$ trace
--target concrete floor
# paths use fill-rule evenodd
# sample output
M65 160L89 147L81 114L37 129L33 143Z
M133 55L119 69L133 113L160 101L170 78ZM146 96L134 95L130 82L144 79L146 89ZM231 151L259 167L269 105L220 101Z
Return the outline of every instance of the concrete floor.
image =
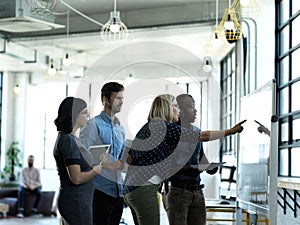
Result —
M38 218L33 216L30 216L22 218L13 217L9 216L6 218L4 218L0 216L0 225L59 225L60 223L60 217L59 215L56 217L42 217ZM123 212L123 218L127 225L134 225L132 218L131 213L129 208L125 208ZM160 223L163 225L166 223Z
M13 217L9 217L5 218L0 218L0 224L7 225L59 225L59 218L57 217L44 217L40 218L30 217L19 218Z

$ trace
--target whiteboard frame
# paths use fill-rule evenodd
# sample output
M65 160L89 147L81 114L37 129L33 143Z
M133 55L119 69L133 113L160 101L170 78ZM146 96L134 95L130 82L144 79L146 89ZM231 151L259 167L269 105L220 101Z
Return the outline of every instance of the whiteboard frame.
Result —
M259 205L251 202L240 199L237 192L237 202L236 219L237 225L242 225L242 209L250 213L250 224L256 224L257 216L262 216L269 219L269 224L277 225L277 188L278 166L278 122L276 106L277 105L276 94L276 84L275 80L271 80L266 84L256 90L248 95L254 94L257 92L270 86L272 93L272 114L270 119L271 121L270 139L269 154L269 178L268 189L269 191L268 208ZM240 160L239 156L240 152L240 147L237 153L237 171L239 170ZM237 176L241 176L239 172L237 172ZM237 180L237 191L238 189L238 179Z

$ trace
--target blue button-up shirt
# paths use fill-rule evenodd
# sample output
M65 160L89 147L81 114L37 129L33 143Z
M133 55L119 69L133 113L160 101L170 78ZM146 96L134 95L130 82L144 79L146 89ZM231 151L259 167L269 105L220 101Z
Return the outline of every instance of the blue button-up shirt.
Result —
M111 162L120 159L122 153L125 136L125 131L123 126L119 122L118 118L114 117L113 123L111 119L105 112L102 112L97 116L88 121L85 127L81 130L80 135L80 140L87 149L90 146L95 145L110 144L110 146L108 162ZM96 189L105 193L113 197L122 197L122 184L123 182L121 172L103 169L100 175L94 177L94 185Z

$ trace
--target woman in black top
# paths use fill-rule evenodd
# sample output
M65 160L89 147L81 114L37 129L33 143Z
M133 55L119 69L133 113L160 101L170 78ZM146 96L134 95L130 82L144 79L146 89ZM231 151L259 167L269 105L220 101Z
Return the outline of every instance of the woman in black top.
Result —
M85 126L88 116L88 111L86 102L82 99L71 97L67 97L61 103L58 110L58 115L54 122L58 130L58 134L53 153L55 159L60 180L60 187L58 199L57 201L58 209L62 217L63 225L92 225L92 208L93 190L94 188L92 178L101 172L103 166L99 165L93 165L93 156L80 143L76 136L76 134L79 128ZM106 159L103 155L101 159Z

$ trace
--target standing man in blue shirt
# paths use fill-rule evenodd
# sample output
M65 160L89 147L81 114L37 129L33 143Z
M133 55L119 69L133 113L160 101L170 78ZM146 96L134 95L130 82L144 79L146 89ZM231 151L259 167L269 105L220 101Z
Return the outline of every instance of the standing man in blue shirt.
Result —
M123 94L124 88L121 84L114 82L109 82L104 85L101 90L101 99L104 107L101 113L88 121L87 125L80 131L80 139L87 148L90 146L95 145L110 144L109 155L107 162L102 164L103 168L102 172L94 178L94 187L95 185L93 204L93 225L119 225L123 210L122 180L121 171L123 168L123 163L119 160L121 155L125 138L125 133L124 128L120 123L119 119L115 115L120 112L123 102Z

